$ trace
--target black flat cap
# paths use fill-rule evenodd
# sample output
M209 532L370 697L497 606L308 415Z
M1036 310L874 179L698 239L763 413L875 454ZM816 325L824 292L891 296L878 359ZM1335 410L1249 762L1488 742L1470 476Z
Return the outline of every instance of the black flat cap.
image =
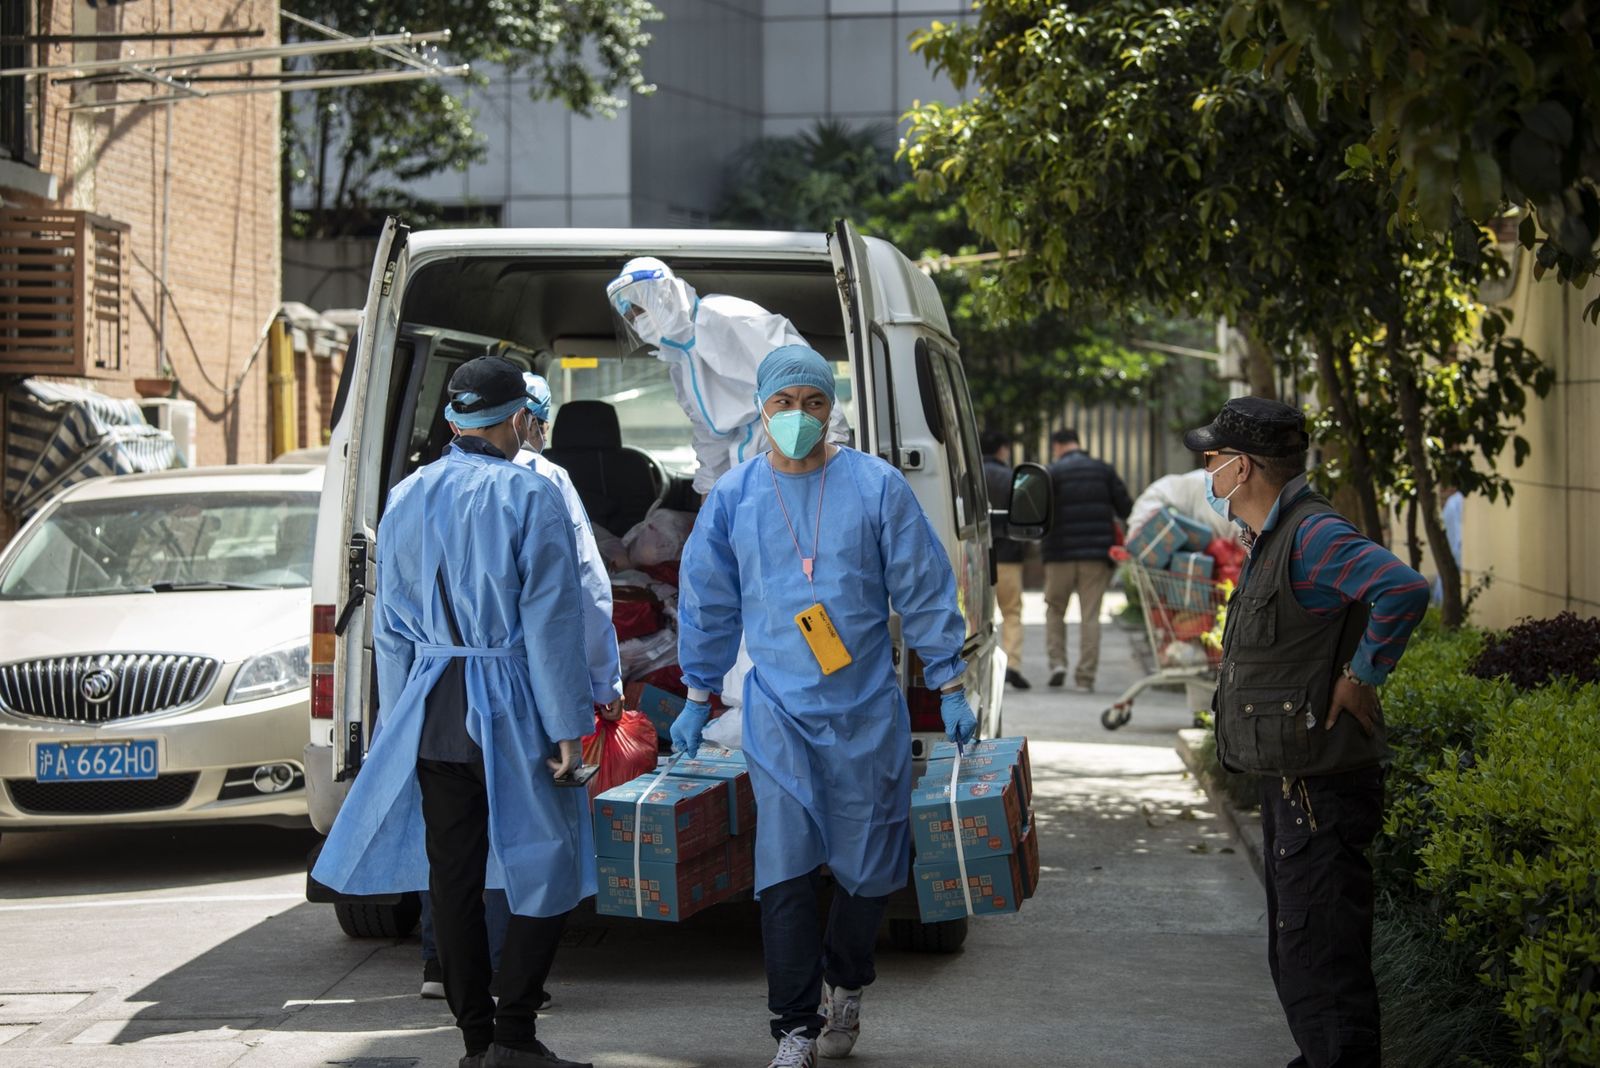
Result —
M1184 445L1195 453L1229 449L1265 457L1289 456L1305 450L1309 443L1303 412L1277 400L1251 396L1229 400L1210 424L1188 432L1184 435Z
M448 384L448 393L455 412L465 414L498 407L512 401L526 398L526 389L522 368L501 356L480 356L461 364L452 375Z

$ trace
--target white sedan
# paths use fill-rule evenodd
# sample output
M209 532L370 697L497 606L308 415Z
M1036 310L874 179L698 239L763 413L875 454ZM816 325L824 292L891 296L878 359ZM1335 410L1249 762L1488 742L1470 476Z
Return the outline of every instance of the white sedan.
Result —
M204 468L89 480L64 491L27 524L0 554L0 832L105 824L170 824L226 820L307 826L302 752L308 709L311 562L322 466L265 466Z

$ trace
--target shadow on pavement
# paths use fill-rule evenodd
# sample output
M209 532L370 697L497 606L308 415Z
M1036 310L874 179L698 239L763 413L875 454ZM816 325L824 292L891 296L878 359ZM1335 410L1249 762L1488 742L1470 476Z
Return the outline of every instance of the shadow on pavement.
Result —
M112 827L16 833L8 831L0 841L1 899L25 899L177 889L264 878L304 869L305 859L317 836L309 829L291 830L262 826L220 826L149 828Z

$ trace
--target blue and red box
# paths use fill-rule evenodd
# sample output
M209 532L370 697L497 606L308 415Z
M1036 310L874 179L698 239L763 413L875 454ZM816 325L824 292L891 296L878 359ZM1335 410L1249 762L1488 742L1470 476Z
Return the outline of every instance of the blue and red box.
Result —
M670 741L670 729L673 722L686 704L686 698L651 685L644 685L640 691L637 701L638 711L647 716L655 727L661 740Z
M962 752L963 769L968 766L981 767L985 770L994 770L1009 765L1015 765L1023 806L1031 805L1032 790L1031 767L1026 736L1015 736L990 739L968 743ZM949 776L949 761L957 755L954 742L940 741L930 750L927 777L932 779L935 765L942 763L945 781Z
M1173 607L1183 611L1204 612L1212 611L1213 606L1214 584L1212 580L1216 563L1213 557L1201 552L1175 552L1167 570L1181 578L1172 584L1174 589Z
M1017 854L1009 853L979 858L967 857L966 869L974 915L1009 913L1018 911L1028 891ZM925 924L959 919L968 915L966 896L962 891L960 866L953 854L949 858L938 861L926 861L919 858L913 869L920 916Z
M678 863L641 860L638 870L639 892L635 891L635 875L632 858L598 857L596 863L597 885L596 912L602 915L623 916L678 923L708 906L725 899L734 893L734 865L729 842Z
M1024 808L1021 799L1021 790L1009 775L1004 781L956 781L955 813L951 811L951 789L947 779L938 783L926 778L914 788L912 796L912 831L918 863L954 860L957 822L964 852L970 866L974 858L1013 853L1021 836Z
M599 794L591 804L596 855L630 860L634 857L635 813L639 808L639 854L641 859L671 863L694 857L726 841L729 836L729 790L720 782L669 776L644 795L657 773L651 772ZM643 794L645 799L641 807L637 803Z
M672 777L725 783L728 792L729 832L733 837L754 832L756 812L752 786L747 768L742 759L742 754L738 754L741 758L738 762L706 756L681 759L673 766Z

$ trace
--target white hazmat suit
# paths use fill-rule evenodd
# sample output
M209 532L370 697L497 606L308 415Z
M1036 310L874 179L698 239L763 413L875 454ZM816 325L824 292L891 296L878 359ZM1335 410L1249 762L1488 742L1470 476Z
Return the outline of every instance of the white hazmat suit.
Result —
M659 259L639 256L625 263L621 275L607 285L607 297L628 333L655 350L656 356L668 365L677 400L693 424L693 445L699 465L693 480L693 489L703 496L728 469L769 449L771 441L761 430L755 391L757 368L768 352L787 345L811 346L786 318L741 298L717 293L702 297ZM849 426L836 406L829 430L829 441L848 442Z

